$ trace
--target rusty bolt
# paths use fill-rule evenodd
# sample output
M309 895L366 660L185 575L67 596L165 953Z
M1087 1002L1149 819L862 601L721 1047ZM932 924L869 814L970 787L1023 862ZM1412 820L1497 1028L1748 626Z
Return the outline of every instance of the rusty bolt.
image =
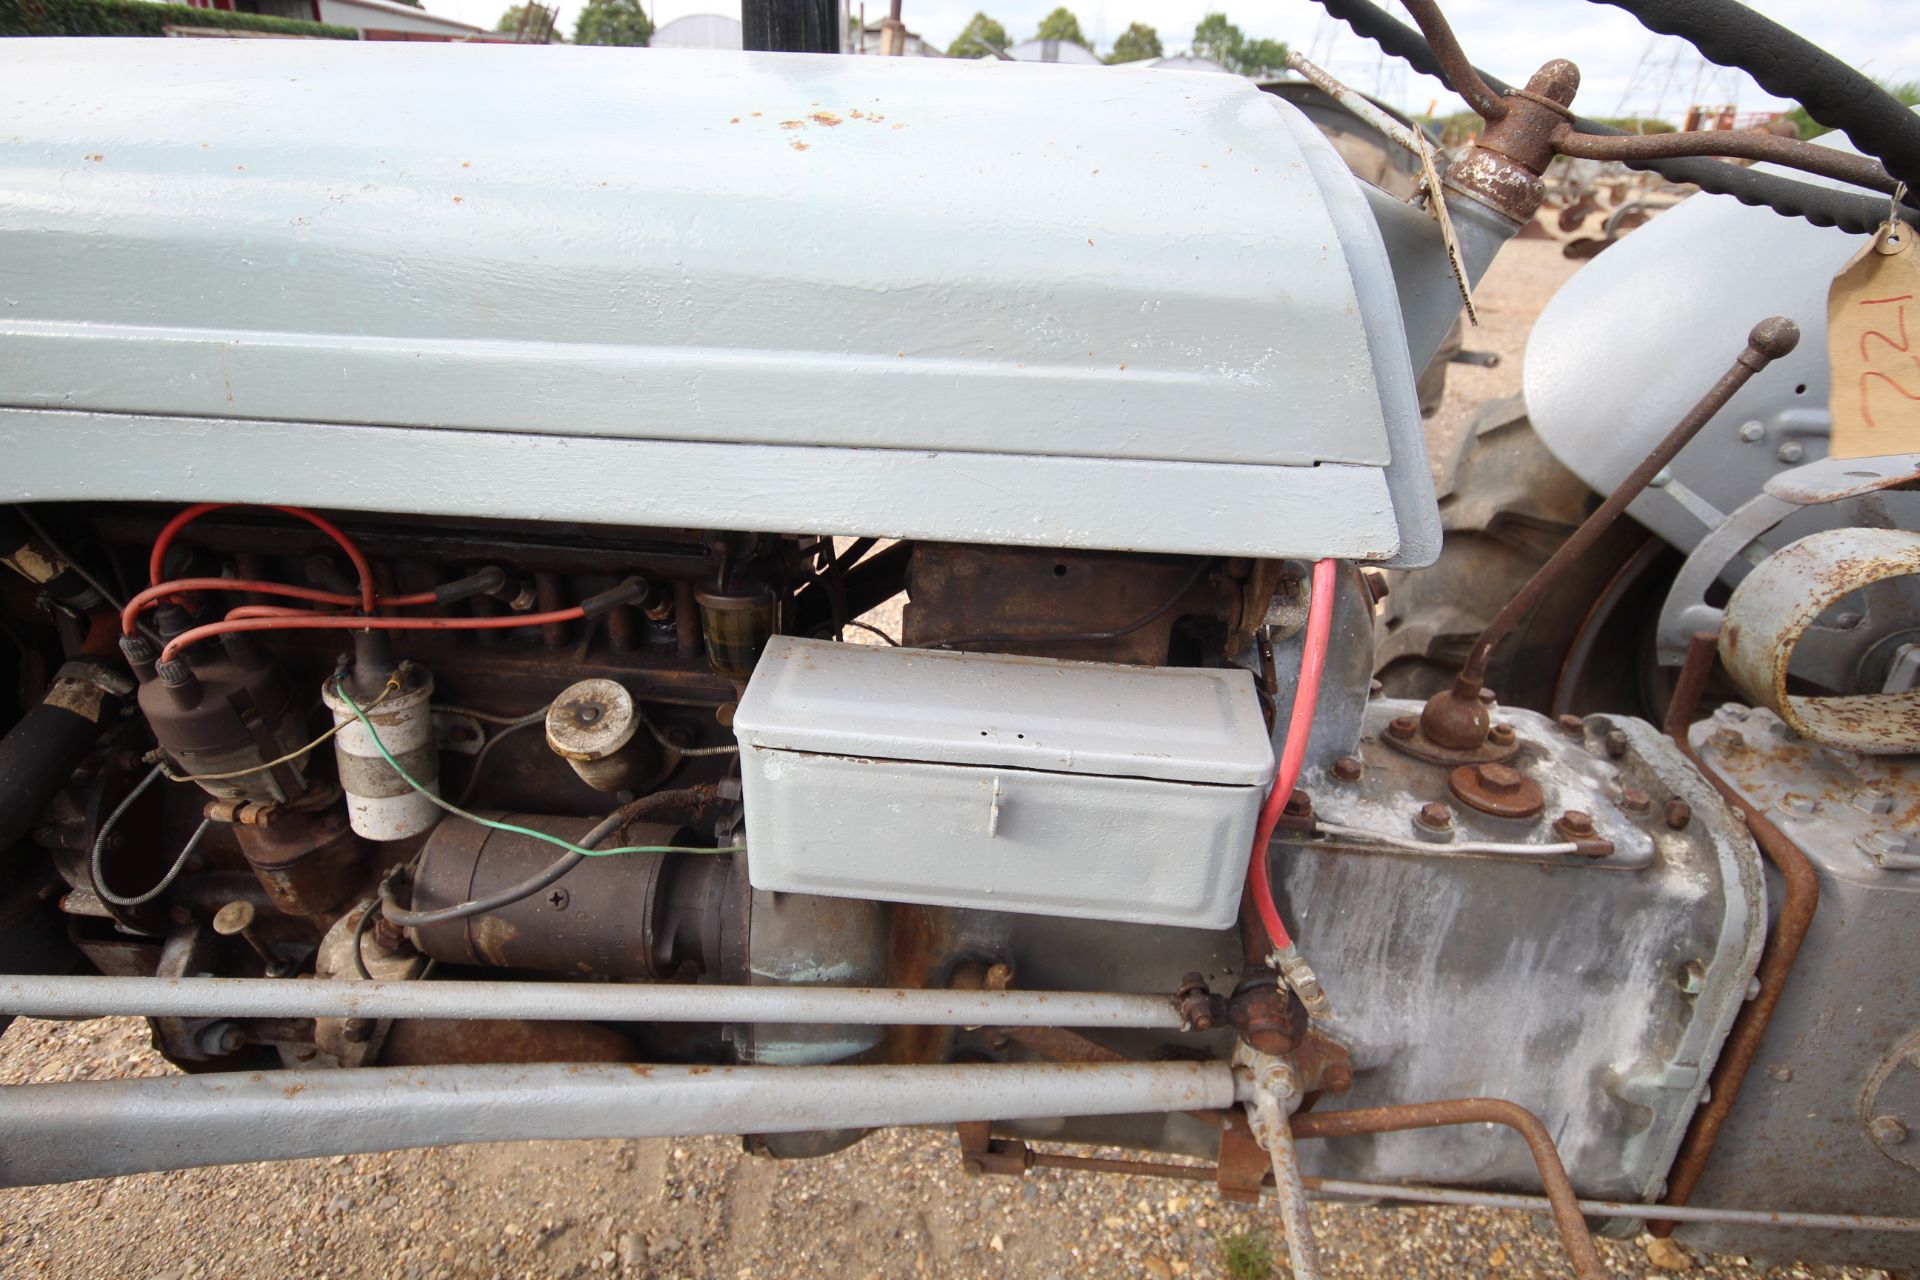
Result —
M1198 972L1190 972L1184 975L1178 998L1183 1028L1202 1032L1214 1030L1222 1010L1216 1010L1215 1000L1204 975Z
M1556 722L1559 728L1571 735L1579 736L1584 734L1584 722L1581 717L1570 713L1559 716Z
M1295 788L1290 794L1284 807L1284 813L1291 817L1310 817L1314 811L1311 798L1305 790Z
M1363 772L1363 764L1357 757L1343 756L1334 761L1330 770L1331 776L1338 781L1353 782L1360 780Z
M1584 812L1576 810L1568 810L1557 819L1553 825L1556 832L1566 838L1576 840L1590 838L1595 834L1595 828L1591 816Z
M1622 809L1630 813L1645 814L1651 810L1651 797L1645 790L1633 787L1625 787L1621 793L1620 802Z
M1519 790L1523 781L1522 775L1516 770L1509 766L1496 763L1476 766L1474 772L1481 786L1489 792L1500 794L1510 794Z
M1896 1145L1905 1141L1908 1135L1908 1128L1898 1117L1888 1114L1875 1117L1871 1120L1869 1127L1875 1141L1883 1145Z
M1453 823L1453 815L1449 806L1440 802L1428 802L1421 807L1416 816L1416 822L1421 826L1430 830L1439 831L1451 830Z
M1669 828L1676 830L1684 829L1691 820L1691 807L1686 801L1675 798L1669 801L1665 810L1665 821Z
M1625 756L1629 748L1629 741L1625 731L1618 729L1609 729L1604 736L1604 749L1609 757L1617 759Z
M1392 719L1387 728L1387 732L1391 737L1402 740L1412 739L1418 729L1418 720L1412 716L1399 716Z
M1510 723L1500 722L1492 725L1489 730L1489 741L1496 746L1504 748L1513 744L1516 739L1516 731Z

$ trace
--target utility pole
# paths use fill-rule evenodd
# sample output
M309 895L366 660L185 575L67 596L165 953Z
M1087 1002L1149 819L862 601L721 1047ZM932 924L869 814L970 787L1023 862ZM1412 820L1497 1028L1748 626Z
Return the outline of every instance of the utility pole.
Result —
M842 36L840 29L841 15L838 0L741 0L744 50L840 53Z

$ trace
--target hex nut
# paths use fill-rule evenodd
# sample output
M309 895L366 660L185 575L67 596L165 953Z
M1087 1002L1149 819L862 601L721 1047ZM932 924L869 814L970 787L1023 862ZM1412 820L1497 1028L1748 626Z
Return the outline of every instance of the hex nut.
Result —
M1453 823L1453 816L1450 807L1441 802L1429 802L1422 805L1414 820L1421 826L1430 830L1439 831L1451 830Z
M1335 760L1330 769L1331 776L1338 781L1353 782L1360 780L1363 773L1363 765L1361 760L1352 756L1344 756Z
M1481 785L1489 792L1510 794L1519 790L1523 780L1518 771L1508 766L1497 763L1475 766L1474 773Z
M1582 735L1584 731L1584 722L1582 717L1570 713L1559 716L1556 722L1559 728L1571 735Z
M1554 830L1563 836L1575 840L1588 838L1594 835L1595 829L1592 817L1587 813L1576 810L1568 810L1555 821Z
M1685 801L1677 798L1669 801L1665 810L1665 820L1668 827L1675 830L1684 829L1691 821L1691 806Z
M1647 814L1651 808L1651 797L1645 790L1633 787L1625 787L1621 793L1620 803L1623 810L1635 814Z
M1608 756L1616 759L1624 757L1627 753L1629 748L1629 739L1624 731L1616 728L1608 730L1604 736L1604 748Z

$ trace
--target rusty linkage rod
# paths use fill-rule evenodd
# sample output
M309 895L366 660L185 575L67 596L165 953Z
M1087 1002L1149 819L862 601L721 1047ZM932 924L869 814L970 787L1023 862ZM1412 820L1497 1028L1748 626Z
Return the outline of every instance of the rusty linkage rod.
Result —
M1419 728L1431 742L1452 750L1473 750L1485 743L1491 722L1488 706L1480 697L1492 652L1553 587L1568 567L1580 560L1670 462L1753 375L1796 348L1800 335L1797 325L1783 317L1769 317L1753 327L1745 347L1727 371L1666 436L1487 624L1450 687L1433 694L1423 709Z
M1818 873L1800 848L1699 758L1688 741L1688 732L1716 658L1718 634L1703 631L1692 638L1667 711L1664 731L1706 780L1742 816L1762 855L1784 879L1785 893L1765 945L1757 975L1758 993L1741 1009L1710 1076L1710 1098L1696 1114L1669 1173L1666 1203L1685 1206L1703 1173L1754 1060L1819 904ZM1649 1229L1657 1236L1671 1235L1675 1222L1651 1220Z
M1487 1097L1325 1112L1294 1113L1290 1123L1295 1139L1312 1139L1377 1134L1477 1123L1499 1124L1514 1130L1524 1139L1533 1158L1549 1201L1554 1224L1580 1280L1605 1280L1608 1276L1577 1203L1577 1196L1548 1130L1530 1110L1509 1101Z
M1465 52L1435 0L1404 0L1404 6L1425 35L1446 76L1446 80L1479 116L1490 122L1502 119L1507 113L1507 102L1482 77Z
M1735 157L1778 164L1891 194L1898 185L1881 164L1872 158L1750 130L1694 131L1644 135L1598 136L1580 133L1569 122L1556 128L1549 139L1554 150L1570 157L1638 164L1657 159L1699 156Z

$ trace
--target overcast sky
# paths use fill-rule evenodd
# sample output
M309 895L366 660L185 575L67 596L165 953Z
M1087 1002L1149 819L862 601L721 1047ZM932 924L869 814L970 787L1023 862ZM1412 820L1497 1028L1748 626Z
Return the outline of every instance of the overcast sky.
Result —
M1447 0L1445 10L1476 63L1516 83L1547 57L1568 56L1581 66L1584 78L1577 105L1588 115L1658 113L1678 119L1690 102L1734 102L1743 110L1775 109L1782 105L1740 74L1705 65L1685 44L1667 37L1656 41L1623 11L1587 0ZM1155 26L1168 53L1185 50L1196 22L1209 11L1222 10L1249 36L1282 39L1362 89L1419 113L1439 97L1441 112L1458 108L1435 81L1409 73L1330 19L1311 0L1078 0L1069 4L1102 53L1130 22ZM1875 76L1896 80L1920 79L1920 23L1913 22L1914 0L1747 0L1748 4ZM945 48L979 6L1002 23L1015 41L1032 36L1039 21L1060 0L903 0L906 25ZM429 10L490 27L509 0L424 0ZM738 16L737 0L645 0L658 23L691 13L718 12ZM560 28L570 32L579 0L561 0ZM867 0L870 21L884 15L886 0Z

